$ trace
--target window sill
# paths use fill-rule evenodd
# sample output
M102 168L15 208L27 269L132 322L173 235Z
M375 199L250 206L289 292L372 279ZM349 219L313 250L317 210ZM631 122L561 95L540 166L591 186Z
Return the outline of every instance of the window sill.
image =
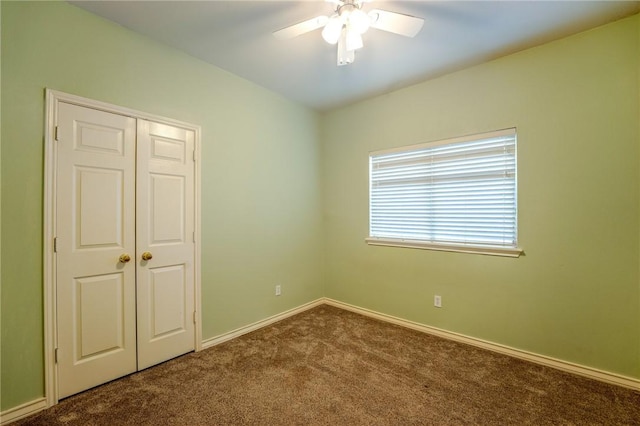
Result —
M367 244L371 245L397 247L444 251L478 254L507 257L519 257L525 252L520 248L510 248L490 246L482 246L462 245L433 243L424 241L369 237L365 239Z

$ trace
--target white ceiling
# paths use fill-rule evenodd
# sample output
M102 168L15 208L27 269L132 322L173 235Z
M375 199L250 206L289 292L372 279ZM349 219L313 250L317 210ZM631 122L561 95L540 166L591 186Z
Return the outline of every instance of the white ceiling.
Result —
M355 62L349 66L336 67L336 46L328 45L317 30L294 39L282 41L272 36L272 31L321 15L330 15L334 5L323 0L305 1L71 1L71 3L137 32L184 51L205 61L316 110L324 111L521 50L613 21L640 12L640 1L373 1L364 6L364 11L376 8L422 17L426 21L420 33L412 39L374 29L364 34L364 48L356 52Z

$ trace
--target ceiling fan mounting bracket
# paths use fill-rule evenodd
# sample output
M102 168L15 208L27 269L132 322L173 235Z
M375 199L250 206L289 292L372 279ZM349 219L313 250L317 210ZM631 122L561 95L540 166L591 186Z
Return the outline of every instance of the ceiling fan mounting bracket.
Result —
M341 17L343 12L348 12L350 13L357 9L361 9L362 7L362 3L361 1L353 0L345 0L345 1L337 3L336 6L335 12Z

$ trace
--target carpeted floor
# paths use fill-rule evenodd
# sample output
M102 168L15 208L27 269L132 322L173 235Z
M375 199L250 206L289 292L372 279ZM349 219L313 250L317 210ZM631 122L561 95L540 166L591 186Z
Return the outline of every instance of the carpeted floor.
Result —
M50 409L16 423L20 425L218 425L241 424L264 425L402 425L413 424L436 425L640 425L640 393L568 374L552 369L392 325L329 306L323 305L270 326L201 352L187 355L66 399Z

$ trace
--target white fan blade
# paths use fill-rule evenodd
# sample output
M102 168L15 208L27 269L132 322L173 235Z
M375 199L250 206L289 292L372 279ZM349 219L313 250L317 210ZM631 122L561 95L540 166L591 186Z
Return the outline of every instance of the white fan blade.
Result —
M376 9L369 12L369 15L371 19L371 27L408 37L414 37L421 29L424 23L424 19L408 15Z
M283 40L290 39L325 26L329 19L327 16L320 16L313 18L273 32L273 35L278 39Z

